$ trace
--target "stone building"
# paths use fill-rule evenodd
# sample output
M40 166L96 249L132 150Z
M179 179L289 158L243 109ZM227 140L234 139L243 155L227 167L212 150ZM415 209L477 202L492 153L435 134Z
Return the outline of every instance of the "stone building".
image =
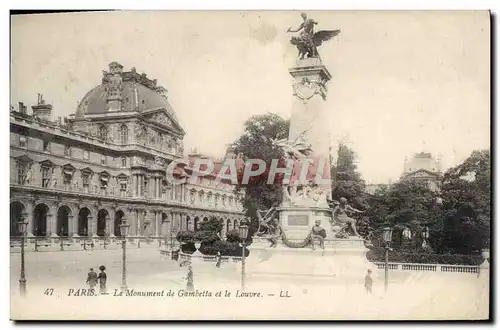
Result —
M429 189L435 191L439 190L439 183L442 175L441 168L439 160L435 160L430 153L425 152L421 152L413 155L409 162L406 158L405 161L404 170L401 176L401 180L415 180L427 183Z
M238 197L230 183L222 180L218 185L212 176L200 177L197 183L173 184L166 179L166 167L171 161L184 157L183 138L185 133L167 99L166 90L144 74L139 74L133 69L126 73L118 62L112 62L103 74L101 83L83 97L74 114L68 118L53 120L52 105L46 103L40 94L30 113L22 102L17 109L11 107L10 118L10 186L11 236L19 236L16 225L20 218L28 219L28 235L41 237L120 236L119 226L125 218L130 226L129 235L139 237L160 237L180 230L195 229L200 222L214 216L224 221L224 232L236 228L242 218L242 208Z

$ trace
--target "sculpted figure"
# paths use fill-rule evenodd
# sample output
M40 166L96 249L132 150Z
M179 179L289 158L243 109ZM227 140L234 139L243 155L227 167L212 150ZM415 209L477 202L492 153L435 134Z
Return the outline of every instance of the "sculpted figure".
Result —
M340 203L335 206L333 212L333 217L341 223L352 228L355 236L360 236L357 231L356 224L356 220L348 216L348 213L356 213L360 214L365 212L356 209L350 206L347 201L345 197L340 198Z
M311 145L306 143L304 136L307 130L298 135L295 140L289 140L288 138L277 140L272 140L272 143L283 150L288 159L295 159L297 160L309 155L312 153Z
M288 28L287 32L300 32L297 37L292 37L290 41L291 44L296 46L299 52L299 59L310 58L318 58L319 56L317 49L323 42L329 40L340 33L340 30L325 30L314 33L314 26L318 24L318 22L312 19L307 17L307 14L301 13L303 21L297 29Z
M324 249L324 240L326 237L326 233L325 229L321 226L321 222L320 220L316 220L314 225L311 230L311 241L312 249L315 250L315 240L319 240L321 249Z
M29 166L24 179L24 180L25 181L20 183L23 184L30 185L33 174L31 165L27 165Z

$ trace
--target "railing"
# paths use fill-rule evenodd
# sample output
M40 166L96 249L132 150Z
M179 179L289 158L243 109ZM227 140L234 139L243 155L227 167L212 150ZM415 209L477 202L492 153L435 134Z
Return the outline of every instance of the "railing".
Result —
M413 271L436 272L443 272L466 273L478 273L480 266L476 265L450 265L428 264L404 263L388 263L388 270L407 271ZM374 262L378 269L385 269L385 262Z
M216 262L217 260L217 256L215 255L196 255L194 256L190 254L182 252L179 252L179 259L181 262L184 261L192 261L193 259L198 260L205 262ZM242 257L234 256L221 256L221 262L224 263L232 262L235 263L239 263L242 261ZM161 250L161 254L167 255L171 255L172 251L166 250Z
M105 237L101 236L93 237L88 237L82 236L76 237L57 236L53 237L25 237L25 248L29 251L39 252L46 251L66 251L89 250L113 250L121 248L122 238L120 237ZM153 236L148 237L142 236L127 236L127 248L142 248L159 247L165 243L165 237ZM10 237L10 244L11 252L20 252L21 244L21 237Z

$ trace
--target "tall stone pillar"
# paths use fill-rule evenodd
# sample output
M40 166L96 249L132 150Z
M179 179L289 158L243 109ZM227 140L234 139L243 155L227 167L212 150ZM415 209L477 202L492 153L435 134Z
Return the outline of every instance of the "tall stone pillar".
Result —
M51 205L49 208L49 212L48 212L46 220L47 222L46 226L47 230L47 236L54 237L58 237L57 226L57 205Z
M26 203L26 210L28 223L27 226L27 236L30 237L34 236L33 232L34 228L34 221L33 211L34 207L32 202L28 202L30 203Z
M135 215L136 215L135 227L134 228L134 233L136 236L140 236L141 216L141 211L140 209L136 209Z
M311 145L312 153L312 159L316 162L314 170L323 172L323 179L330 179L330 144L329 113L332 109L327 109L325 102L327 97L327 82L331 79L331 75L319 58L309 58L298 60L297 66L290 68L289 71L293 78L293 98L289 134L289 140L294 140L301 135L305 139L306 143ZM331 184L329 183L322 186L326 191L329 197L331 194Z
M75 219L76 218L73 214L69 214L68 217L68 236L70 237L74 236L75 230L76 232Z
M154 216L153 225L152 223L152 228L154 228L152 235L153 236L159 236L159 217L160 213L159 210L154 210L153 212Z
M291 198L285 198L280 210L280 222L289 239L305 239L309 234L311 228L318 219L327 232L327 237L332 238L331 211L325 199L331 196L330 165L330 136L328 122L330 108L327 109L325 103L327 95L327 83L332 77L320 58L305 58L297 61L296 66L290 68L289 72L293 78L293 97L288 140L293 141L300 137L306 144L311 145L311 154L303 157L311 161L307 169L307 177L300 179L313 180L324 193L318 200L298 198L292 186L290 190ZM308 182L304 180L299 183L298 189L302 189ZM315 189L311 185L309 189Z
M129 211L129 213L127 217L129 228L128 234L132 236L135 236L136 222L136 210L132 208L130 208Z
M105 220L105 234L109 235L110 233L111 235L111 225L110 220L111 222L111 217L108 215L106 215Z

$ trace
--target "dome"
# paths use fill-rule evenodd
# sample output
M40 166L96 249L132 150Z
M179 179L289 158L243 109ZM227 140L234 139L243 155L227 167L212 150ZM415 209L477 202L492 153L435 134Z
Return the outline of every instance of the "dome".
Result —
M103 71L103 76L101 84L89 91L82 99L79 104L77 113L81 115L86 115L103 114L111 112L140 112L149 110L162 108L166 109L173 118L177 120L175 113L167 100L166 89L157 85L157 81L149 79L146 74L138 74L134 67L128 72L122 72L122 67L118 62L113 62L109 65L110 71Z
M422 152L414 155L406 165L405 172L409 173L424 170L431 172L439 172L439 166L438 162L433 159L431 154Z

